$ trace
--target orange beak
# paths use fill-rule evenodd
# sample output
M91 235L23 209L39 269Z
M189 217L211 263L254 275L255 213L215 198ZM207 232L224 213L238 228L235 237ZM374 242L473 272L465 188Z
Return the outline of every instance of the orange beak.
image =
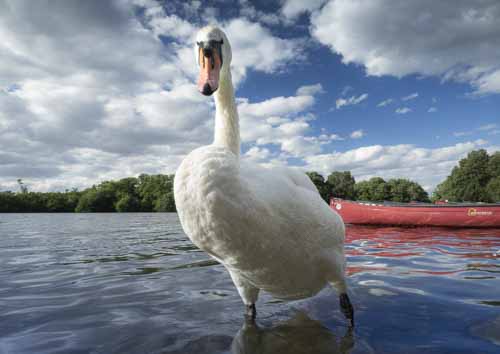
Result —
M199 50L199 58L200 72L198 81L197 85L200 92L205 95L208 96L212 95L218 88L219 80L219 75L221 67L221 58L216 50L205 50L201 47Z

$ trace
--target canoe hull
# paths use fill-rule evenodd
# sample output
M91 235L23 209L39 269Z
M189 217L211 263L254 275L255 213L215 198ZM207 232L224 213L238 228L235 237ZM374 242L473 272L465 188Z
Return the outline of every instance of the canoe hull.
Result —
M426 226L469 227L500 227L500 205L417 205L397 206L369 203L361 203L336 199L332 199L330 203L331 208L341 215L345 223L356 224Z

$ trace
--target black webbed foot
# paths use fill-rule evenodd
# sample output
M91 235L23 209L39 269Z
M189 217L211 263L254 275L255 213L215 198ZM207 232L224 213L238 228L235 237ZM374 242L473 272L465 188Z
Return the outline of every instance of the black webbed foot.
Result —
M245 316L247 320L255 320L256 316L256 308L255 304L250 304L252 305L246 305L246 309Z
M353 307L347 294L346 293L342 293L339 297L340 307L342 312L346 318L346 319L350 320L350 326L354 328L354 312Z

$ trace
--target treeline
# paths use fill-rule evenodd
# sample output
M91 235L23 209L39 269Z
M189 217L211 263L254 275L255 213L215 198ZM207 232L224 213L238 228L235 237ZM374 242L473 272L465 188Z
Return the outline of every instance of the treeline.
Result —
M454 167L450 175L442 183L438 185L432 196L432 201L445 200L452 202L500 202L500 152L496 152L489 156L485 149L469 152L466 158L460 160L458 166ZM331 173L326 179L315 171L307 173L318 189L324 200L328 202L331 197L336 197L353 200L380 201L408 202L412 201L429 202L429 195L418 183L405 179L391 179L387 181L379 177L374 177L366 181L356 182L349 171Z
M322 197L327 203L333 197L351 200L378 201L409 202L412 201L426 202L430 202L428 194L418 183L405 179L391 179L387 181L379 177L374 177L366 181L356 182L354 178L349 171L342 172L332 172L325 181L324 177L316 172L307 172L308 175L316 186Z
M174 175L151 175L143 174L138 177L123 178L117 181L107 181L82 191L74 190L62 192L32 192L19 180L20 192L0 192L0 212L176 212L173 191L173 183ZM438 185L432 196L432 200L447 200L451 202L500 202L500 151L490 155L484 150L478 150L470 153L455 167L445 181ZM366 181L356 182L349 171L334 171L326 179L316 171L307 173L326 202L332 197L354 200L408 202L414 201L430 202L429 195L418 183L402 178L385 180L379 177L374 177Z
M62 192L52 192L46 193L29 191L22 181L18 180L21 191L17 193L9 192L0 192L0 212L176 212L173 194L173 175L152 175L142 174L137 178L133 177L121 179L117 181L106 181L96 186L80 191L74 190Z

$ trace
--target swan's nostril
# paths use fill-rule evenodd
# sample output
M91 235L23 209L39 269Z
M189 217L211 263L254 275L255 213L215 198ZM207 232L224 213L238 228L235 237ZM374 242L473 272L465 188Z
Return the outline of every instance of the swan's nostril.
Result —
M212 89L208 83L205 83L204 87L203 85L203 90L200 92L204 95L209 96L213 93Z

